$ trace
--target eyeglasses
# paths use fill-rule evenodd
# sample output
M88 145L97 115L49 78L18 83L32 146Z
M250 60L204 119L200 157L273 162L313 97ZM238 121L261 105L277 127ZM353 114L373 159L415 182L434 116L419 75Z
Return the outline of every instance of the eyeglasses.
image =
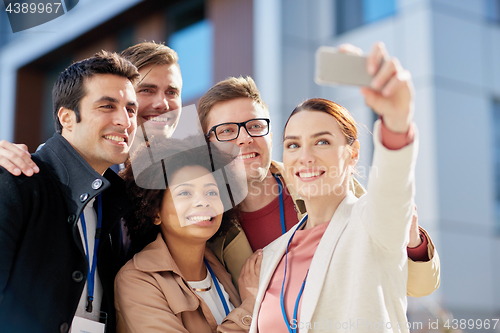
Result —
M267 135L269 132L269 128L270 120L266 118L257 118L255 119L251 119L247 121L238 123L223 123L212 127L206 135L206 138L209 139L211 132L213 132L217 140L222 142L226 141L230 141L238 138L240 132L240 128L244 127L249 136L254 137L259 137Z

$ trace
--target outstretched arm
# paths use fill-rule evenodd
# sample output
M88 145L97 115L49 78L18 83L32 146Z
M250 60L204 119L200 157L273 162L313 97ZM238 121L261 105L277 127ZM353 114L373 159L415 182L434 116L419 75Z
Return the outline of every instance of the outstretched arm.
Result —
M407 245L411 219L413 211L414 185L414 171L416 159L417 145L413 144L414 130L413 122L414 102L414 89L410 73L402 67L397 58L390 58L383 43L376 43L367 57L367 69L370 74L374 74L370 87L363 87L361 91L365 98L365 103L383 119L375 124L373 135L375 147L368 187L365 216L365 226L375 242L382 248L389 252L398 251ZM397 137L398 145L387 147L385 137Z

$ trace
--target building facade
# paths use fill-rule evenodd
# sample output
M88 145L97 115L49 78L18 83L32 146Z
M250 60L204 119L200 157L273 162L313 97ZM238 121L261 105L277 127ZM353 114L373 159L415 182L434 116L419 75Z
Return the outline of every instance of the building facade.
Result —
M375 116L365 105L357 87L321 87L314 83L315 52L319 46L351 43L368 52L374 41L383 41L391 54L399 58L404 67L412 72L416 90L416 118L421 138L417 175L417 202L420 222L432 235L441 256L441 288L431 296L410 301L409 320L423 320L423 332L427 326L427 320L446 318L482 320L500 318L499 254L500 250L500 0L152 0L112 0L106 1L82 0L69 12L60 18L24 32L9 33L5 17L0 17L0 139L26 143L33 150L53 134L52 107L50 97L51 86L58 74L73 61L86 57L103 48L118 51L143 40L164 41L178 52L184 80L183 97L184 105L193 104L214 83L229 76L252 75L272 113L274 158L281 159L281 136L284 123L293 108L303 100L313 97L329 98L343 105L353 113L359 124L362 157L358 170L362 180L367 177L372 153L370 134ZM480 331L476 325L472 331Z

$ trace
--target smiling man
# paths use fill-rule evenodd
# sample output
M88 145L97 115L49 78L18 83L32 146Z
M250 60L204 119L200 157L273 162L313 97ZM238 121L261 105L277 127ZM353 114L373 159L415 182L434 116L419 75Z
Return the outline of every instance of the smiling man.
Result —
M139 103L138 125L147 136L151 136L160 135L164 137L171 137L178 123L181 112L182 103L181 99L182 79L177 55L175 51L164 45L151 42L143 42L135 45L124 50L121 55L130 61L137 67L140 74L140 79L136 87L137 99Z
M123 250L121 246L121 218L130 206L126 198L123 181L108 167L126 161L136 130L138 105L133 85L140 75L130 62L116 54L103 51L88 59L73 64L62 73L54 85L53 94L54 116L57 133L32 157L41 170L31 177L12 175L0 166L0 185L2 192L0 200L0 325L2 332L67 332L71 326L73 331L104 332L105 325L108 332L114 332L115 322L113 284L115 275L123 263Z

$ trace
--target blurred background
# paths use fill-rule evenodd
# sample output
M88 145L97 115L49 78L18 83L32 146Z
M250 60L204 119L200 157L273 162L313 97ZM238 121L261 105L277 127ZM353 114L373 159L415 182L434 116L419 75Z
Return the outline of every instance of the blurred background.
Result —
M314 83L314 62L316 49L322 45L356 44L367 53L375 41L383 41L392 55L398 57L413 76L416 89L416 119L420 132L420 153L417 168L417 201L420 224L430 232L441 257L441 287L431 296L409 300L409 321L424 324L412 326L413 331L437 331L428 324L440 320L441 331L447 319L468 320L462 331L500 331L500 324L480 329L478 323L500 317L500 97L500 0L144 0L65 0L65 14L49 22L27 30L13 33L6 14L4 3L0 3L0 139L27 144L32 152L54 133L51 96L52 86L59 73L74 61L83 59L102 49L118 51L141 41L164 42L178 52L184 84L182 94L184 107L195 103L215 83L229 76L249 75L254 78L271 112L275 159L281 160L281 136L284 123L294 106L307 98L320 97L332 99L350 110L359 124L362 158L358 169L362 177L367 177L372 153L370 133L376 116L364 105L359 89L351 87L320 87Z

